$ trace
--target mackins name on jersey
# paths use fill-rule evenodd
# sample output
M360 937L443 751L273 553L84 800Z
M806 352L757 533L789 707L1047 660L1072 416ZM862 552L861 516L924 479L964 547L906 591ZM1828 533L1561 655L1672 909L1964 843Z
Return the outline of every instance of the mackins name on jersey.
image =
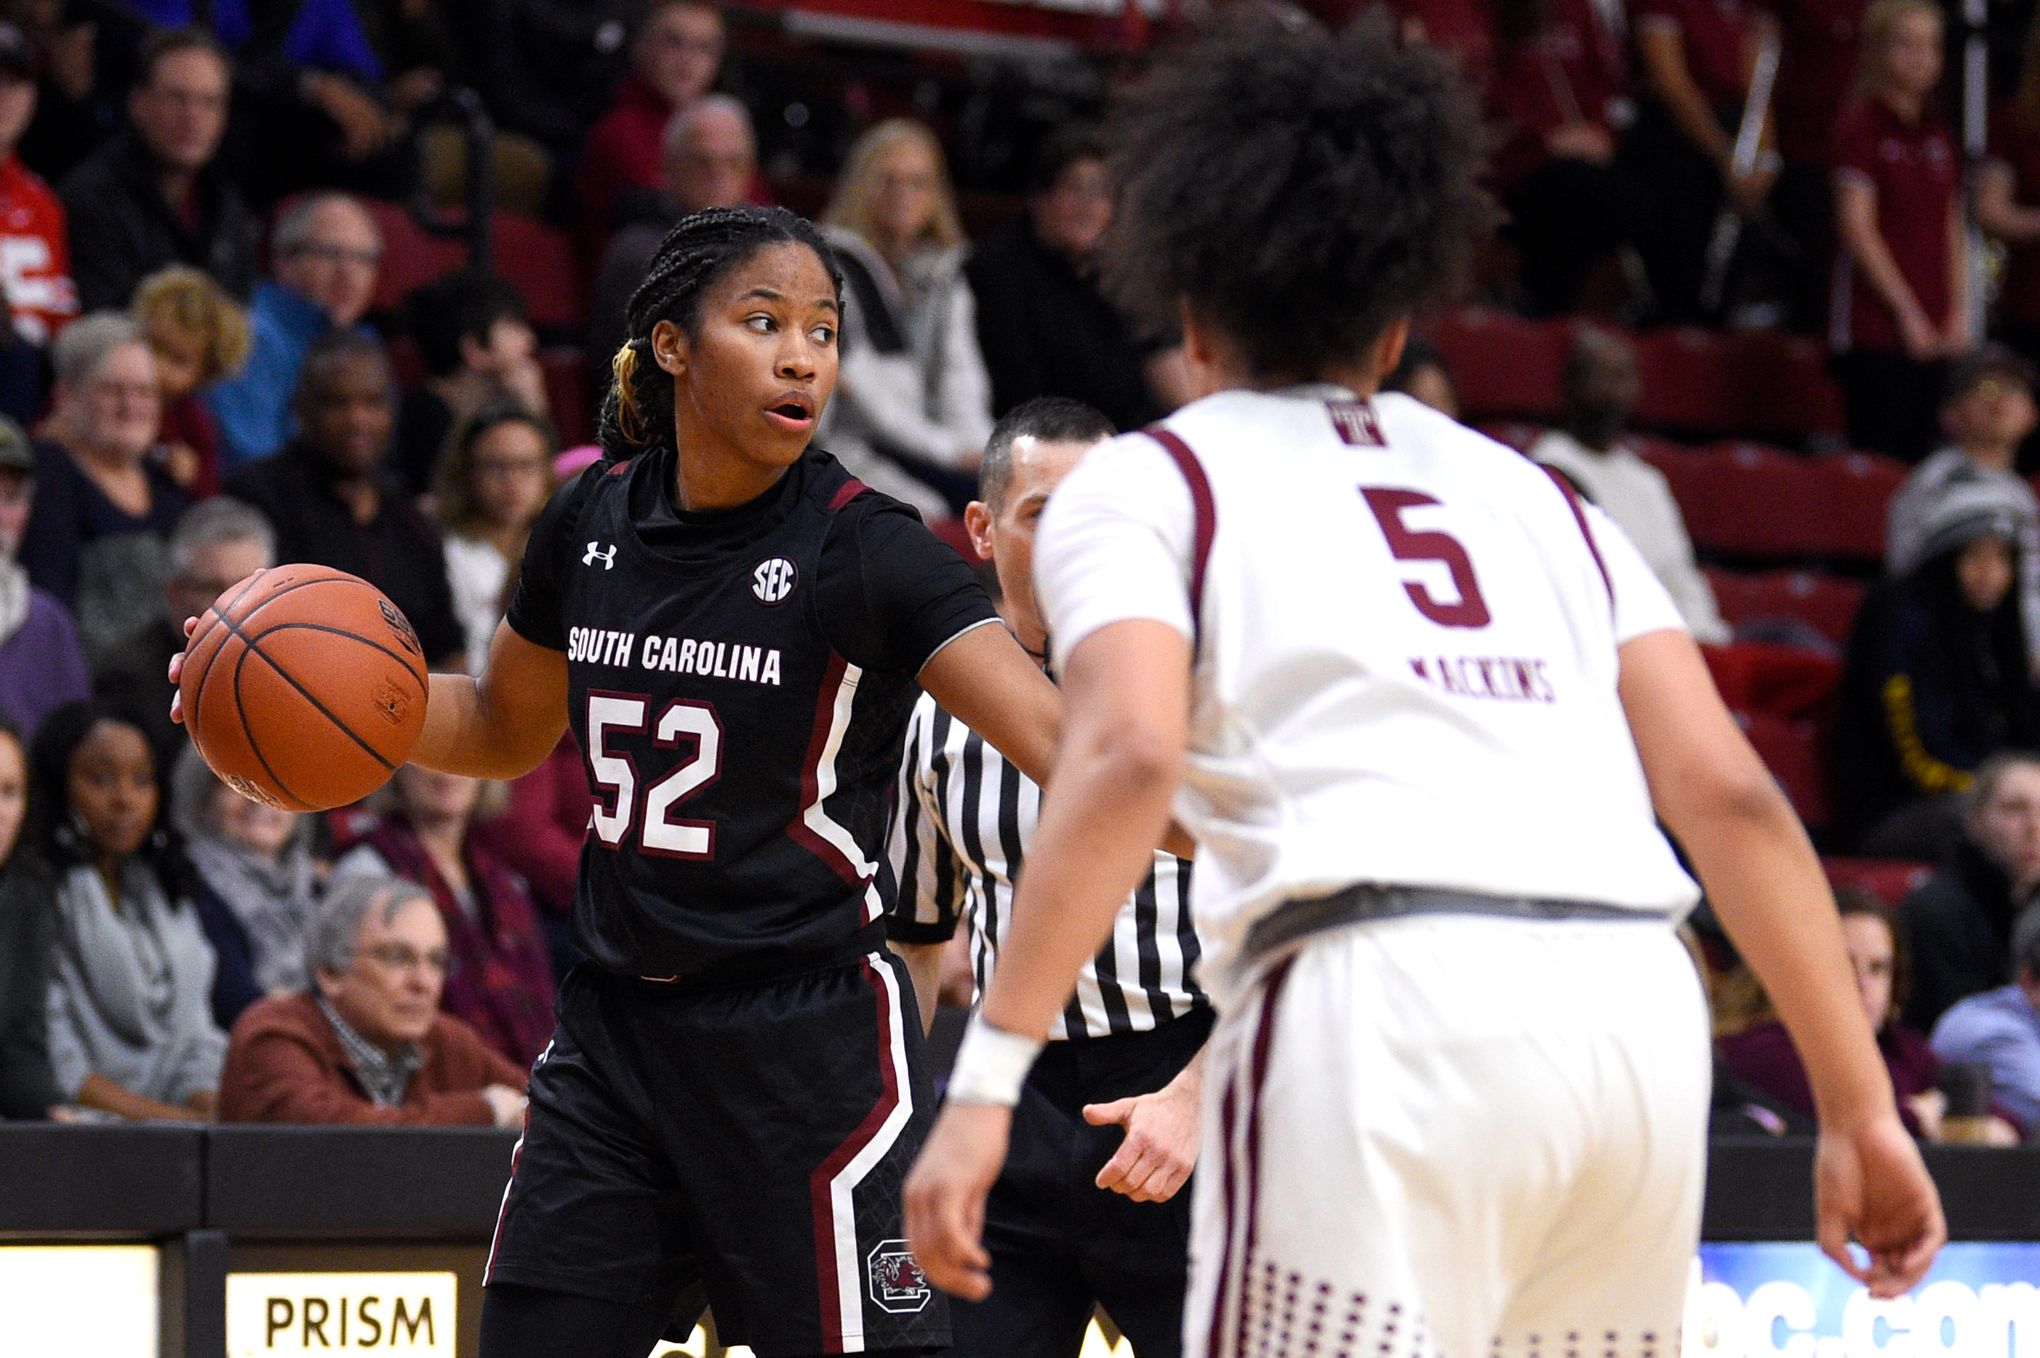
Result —
M567 660L674 674L690 674L777 686L782 684L782 662L779 648L702 639L640 634L623 630L571 627L568 636Z

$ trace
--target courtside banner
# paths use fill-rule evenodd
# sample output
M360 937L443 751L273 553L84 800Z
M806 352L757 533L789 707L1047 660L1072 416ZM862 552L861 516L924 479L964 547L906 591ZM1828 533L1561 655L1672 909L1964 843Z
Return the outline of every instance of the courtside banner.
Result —
M2040 1355L2040 1243L1958 1242L1946 1246L1922 1284L1905 1296L1881 1302L1828 1261L1812 1243L1703 1244L1689 1293L1683 1332L1683 1358L2035 1358Z
M226 1280L226 1330L228 1358L280 1358L360 1352L428 1358L455 1358L457 1347L456 1312L457 1276L452 1272L230 1273Z
M159 1253L153 1245L0 1246L0 1354L12 1358L84 1358L110 1354L123 1358L155 1358L159 1351L158 1289Z

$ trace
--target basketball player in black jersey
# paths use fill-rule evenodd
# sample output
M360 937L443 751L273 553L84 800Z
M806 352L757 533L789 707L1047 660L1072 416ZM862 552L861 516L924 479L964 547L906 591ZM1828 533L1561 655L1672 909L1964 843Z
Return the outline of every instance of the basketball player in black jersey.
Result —
M966 566L903 506L863 487L809 441L835 381L841 290L830 252L808 223L784 211L743 208L697 213L673 228L626 310L631 339L617 355L601 431L605 458L555 497L531 534L516 595L480 678L436 674L416 763L475 776L508 779L538 764L571 722L598 802L581 863L573 933L588 957L562 983L554 1039L533 1068L529 1113L491 1251L482 1319L483 1358L642 1358L672 1322L684 1338L706 1296L723 1338L767 1357L923 1351L948 1344L947 1313L905 1247L899 1188L933 1114L911 981L884 944L886 820L907 718L922 685L1035 778L1046 773L1059 707L1054 690L1004 628Z

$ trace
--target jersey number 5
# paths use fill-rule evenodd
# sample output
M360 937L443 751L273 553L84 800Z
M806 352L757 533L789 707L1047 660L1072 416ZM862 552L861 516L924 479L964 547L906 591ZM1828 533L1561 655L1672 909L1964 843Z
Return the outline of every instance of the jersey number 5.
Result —
M1457 599L1442 602L1424 582L1405 578L1402 583L1407 596L1424 617L1444 627L1475 629L1487 626L1492 619L1466 550L1453 536L1438 530L1411 530L1402 517L1411 508L1440 506L1439 500L1414 490L1362 486L1360 492L1378 522L1390 551L1399 562L1440 562L1447 568Z
M622 847L630 836L639 808L638 772L632 755L612 748L611 737L651 734L653 746L673 750L690 741L693 754L644 790L638 849L652 855L697 860L712 858L715 840L714 822L674 818L673 809L714 783L719 776L723 728L711 704L674 699L659 714L656 722L648 722L651 701L649 696L592 691L588 697L587 746L593 781L600 792L591 822L599 841L611 848Z

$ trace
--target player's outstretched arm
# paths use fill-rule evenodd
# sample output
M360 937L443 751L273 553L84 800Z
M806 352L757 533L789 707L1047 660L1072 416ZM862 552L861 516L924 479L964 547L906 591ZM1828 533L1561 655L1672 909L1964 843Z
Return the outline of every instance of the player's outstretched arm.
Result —
M989 1259L981 1243L984 1203L1004 1159L1010 1116L1030 1050L1037 1049L1069 995L1082 965L1102 946L1121 905L1148 872L1182 768L1189 709L1190 648L1183 634L1163 622L1126 620L1104 626L1078 643L1064 670L1064 731L1045 785L1054 790L1045 800L996 974L951 1080L949 1099L906 1184L908 1240L932 1283L959 1296L979 1300L990 1292ZM979 1079L972 1055L982 1026L984 1051L1001 1051L995 1078Z
M480 676L433 673L426 719L410 761L428 768L480 778L509 781L535 768L554 749L567 725L568 668L564 652L538 646L504 623L498 625L485 670Z
M1655 806L1695 866L1715 911L1759 978L1801 1054L1814 1095L1821 1131L1816 1184L1818 1236L1825 1253L1880 1296L1897 1295L1921 1279L1946 1235L1938 1194L1896 1112L1892 1086L1861 1009L1828 884L1797 817L1722 703L1695 644L1682 632L1659 630L1622 645L1620 692ZM1868 1267L1855 1263L1846 1246L1851 1237L1870 1253Z
M951 715L977 733L1038 785L1047 786L1062 718L1063 697L1004 626L980 625L952 640L928 660L917 677L925 690Z

